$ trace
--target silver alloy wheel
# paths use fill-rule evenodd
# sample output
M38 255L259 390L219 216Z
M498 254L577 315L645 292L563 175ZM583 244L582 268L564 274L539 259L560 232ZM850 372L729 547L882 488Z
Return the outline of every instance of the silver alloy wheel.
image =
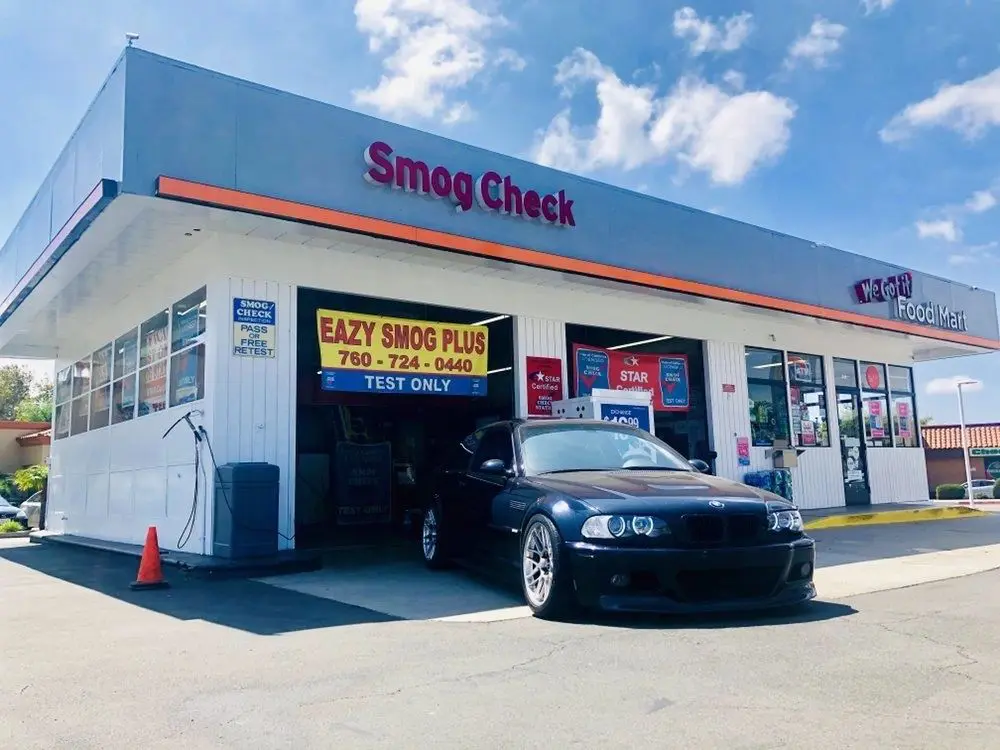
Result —
M553 577L553 549L552 540L548 529L542 522L535 522L529 527L522 558L522 572L526 596L534 607L541 607L546 604L552 591Z
M422 531L422 547L425 560L433 560L437 552L438 536L438 523L435 510L431 508L427 510L424 516Z

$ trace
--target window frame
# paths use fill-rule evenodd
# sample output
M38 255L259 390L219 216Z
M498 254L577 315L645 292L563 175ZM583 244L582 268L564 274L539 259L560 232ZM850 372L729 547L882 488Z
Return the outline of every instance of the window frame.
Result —
M98 347L87 356L73 362L57 372L53 395L53 440L61 440L96 429L123 424L147 415L205 399L205 369L207 362L207 313L208 299L207 286L204 285L166 307L159 310L111 341ZM164 368L164 382L163 409L140 413L141 373L160 366ZM194 375L195 397L179 402L173 398L175 388L173 366L181 357L195 355ZM166 321L164 332L162 355L143 361L142 333L145 327L166 313ZM179 348L174 349L174 313L185 303L190 303L185 310L197 309L198 320L194 334L186 337ZM107 381L96 384L93 376L95 357L106 350L110 352L107 370ZM95 393L107 392L107 421L102 418L95 424L93 409ZM74 405L86 399L87 427L74 430ZM83 362L89 367L86 392L74 393L76 371ZM116 408L116 393L126 393L130 385L132 400L131 414L123 416L124 412ZM59 416L67 423L65 432L59 431ZM59 388L60 379L63 383L62 393Z
M886 384L888 395L893 446L901 448L922 448L922 432L920 428L913 368L909 366L886 364ZM909 399L910 417L915 444L913 446L901 445L897 436L897 417L895 400L897 396ZM905 370L908 376L909 390L897 390L893 388L891 372L894 368L900 370Z
M753 386L767 387L771 389L772 404L777 403L782 404L785 410L784 419L784 436L774 435L771 443L758 442L755 435L755 422L750 419L750 439L752 447L767 448L772 446L775 440L785 440L791 446L791 427L787 371L788 363L785 351L752 346L744 346L744 372L747 380L748 396L748 418L750 414L750 391ZM759 352L776 355L779 362L772 365L781 372L779 377L757 378L751 376L749 359L751 352ZM780 400L774 399L780 389Z
M826 361L825 356L789 350L786 354L786 374L788 397L789 423L789 431L792 446L805 449L810 448L829 448L832 444L830 430L830 419L825 367ZM816 442L812 444L802 444L801 439L801 430L797 434L793 428L792 412L794 407L800 405L793 401L792 394L794 388L803 396L807 393L817 393L821 396L819 408L823 411L822 422L822 433L826 433L822 438L819 432L815 435ZM793 358L818 361L818 380L798 381L793 379L792 374ZM803 420L800 413L800 425Z
M890 407L892 402L889 397L888 372L886 363L869 360L858 360L858 379L864 442L867 449L882 449L895 447ZM870 403L876 400L880 401L880 408L884 408L883 419L889 422L885 438L875 438L870 435L869 427ZM865 378L864 374L869 367L878 367L881 374L879 388L873 388Z

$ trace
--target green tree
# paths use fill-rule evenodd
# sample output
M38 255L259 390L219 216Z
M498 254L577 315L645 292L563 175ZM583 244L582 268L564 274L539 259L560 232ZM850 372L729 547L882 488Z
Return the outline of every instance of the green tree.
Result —
M26 495L30 495L43 489L46 485L48 474L48 467L40 464L24 468L17 471L13 477L13 484L18 490Z
M46 379L35 384L29 397L20 402L15 409L15 417L16 421L35 422L52 422L53 387L52 382Z
M32 397L35 384L33 376L29 369L13 364L0 366L0 420L16 420L16 412L19 405L26 400Z

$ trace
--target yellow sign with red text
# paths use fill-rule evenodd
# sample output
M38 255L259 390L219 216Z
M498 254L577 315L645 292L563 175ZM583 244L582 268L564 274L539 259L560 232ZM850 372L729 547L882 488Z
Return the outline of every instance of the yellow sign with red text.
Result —
M488 366L488 329L484 326L423 321L318 309L317 314L317 330L324 389L380 392L391 391L402 393L427 392L449 395L485 395L485 382Z

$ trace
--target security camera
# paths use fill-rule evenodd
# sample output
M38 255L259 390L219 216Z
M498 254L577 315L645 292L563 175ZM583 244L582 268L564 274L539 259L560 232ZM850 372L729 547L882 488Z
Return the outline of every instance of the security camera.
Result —
M131 47L135 41L139 40L140 34L133 32L126 32L125 36L127 41L127 45Z

